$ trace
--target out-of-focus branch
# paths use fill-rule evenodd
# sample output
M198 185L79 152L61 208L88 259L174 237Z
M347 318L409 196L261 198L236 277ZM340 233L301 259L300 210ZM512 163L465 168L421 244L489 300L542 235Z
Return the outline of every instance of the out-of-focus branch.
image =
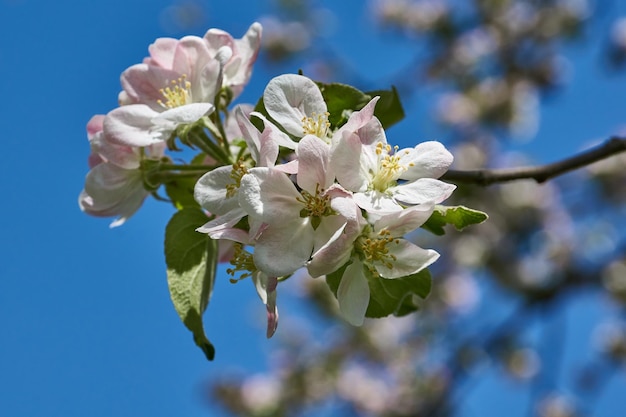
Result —
M441 179L453 182L471 183L485 186L497 183L531 179L539 183L541 183L570 171L575 170L593 163L607 158L613 155L626 151L626 138L613 137L602 144L573 156L553 163L532 167L523 167L499 169L455 170L451 170L444 174Z

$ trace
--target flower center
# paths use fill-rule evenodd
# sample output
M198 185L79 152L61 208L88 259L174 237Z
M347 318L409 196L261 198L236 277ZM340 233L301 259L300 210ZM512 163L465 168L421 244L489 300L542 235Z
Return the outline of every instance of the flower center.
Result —
M229 263L235 267L233 268L229 268L225 271L234 278L229 279L231 283L235 283L252 275L257 269L254 263L252 254L243 249L243 245L239 243L234 243L234 253L232 258ZM235 278L235 274L239 272L244 272L237 278Z
M304 190L301 191L301 197L296 198L298 201L304 204L304 208L300 212L300 217L304 218L309 217L311 218L311 223L314 229L317 229L322 219L320 218L335 214L330 205L330 197L323 194L324 190L319 188L321 187L317 183L314 195Z
M413 166L413 162L407 165L401 163L401 156L397 154L398 146L393 147L393 153L391 145L379 142L376 147L376 153L378 157L378 170L374 175L371 184L372 188L379 191L384 192L391 186L395 185L397 179L407 170L409 166ZM405 152L410 153L407 149Z
M304 117L302 120L303 131L303 135L311 134L325 140L329 137L330 122L328 121L329 111L319 115L313 113L312 117Z
M242 177L247 173L247 168L245 164L244 166L243 160L239 160L239 161L233 164L230 176L233 179L234 183L226 185L226 197L230 198L234 196L239 188L240 188L241 182Z
M159 91L165 100L157 100L158 104L166 109L170 109L188 104L191 102L191 83L185 78L187 77L184 73L179 79L170 81L170 86L160 89Z
M382 229L376 237L361 237L358 241L358 247L365 258L365 262L372 273L378 276L378 274L372 264L376 262L380 263L389 269L393 269L393 264L398 258L394 255L389 253L388 245L393 244L399 244L399 239L392 237L390 232L386 229Z

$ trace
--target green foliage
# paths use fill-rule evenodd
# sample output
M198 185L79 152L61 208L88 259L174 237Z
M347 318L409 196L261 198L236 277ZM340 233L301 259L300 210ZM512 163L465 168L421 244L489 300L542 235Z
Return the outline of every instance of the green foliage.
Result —
M184 178L177 178L167 182L164 187L167 195L176 209L180 210L186 207L194 207L198 209L199 205L194 198L194 188L197 178L190 178L186 177Z
M316 83L321 91L329 113L329 121L333 128L340 126L346 122L351 112L362 108L371 100L370 96L349 85L337 83L326 84L322 83Z
M204 330L202 316L207 306L214 284L217 261L217 241L210 239L207 235L196 232L196 228L204 224L208 220L205 214L198 208L187 207L177 212L168 223L165 233L165 254L168 284L171 298L176 310L184 324L193 334L195 343L201 348L208 360L214 360L215 349L206 336Z
M404 118L405 114L398 94L396 88L392 86L391 90L377 90L365 93L372 97L379 96L380 98L376 105L374 115L378 118L385 129L400 121Z
M366 313L366 317L375 318L385 317L393 314L395 316L404 316L419 309L415 296L424 299L430 294L432 280L429 271L425 269L415 274L400 278L392 279L388 279L372 275L370 271L366 268L365 273L367 277L370 290L370 298L368 307ZM342 276L348 265L346 265L334 272L326 276L326 281L332 292L336 295Z
M444 225L449 224L453 224L458 231L468 226L481 223L489 217L486 213L463 206L447 206L437 205L432 215L421 227L437 235L445 235Z

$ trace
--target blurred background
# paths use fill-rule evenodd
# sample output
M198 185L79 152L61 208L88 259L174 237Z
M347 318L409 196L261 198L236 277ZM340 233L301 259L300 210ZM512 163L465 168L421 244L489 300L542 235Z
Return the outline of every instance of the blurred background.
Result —
M161 36L203 35L209 27L221 28L239 39L254 20L264 24L263 45L251 82L237 102L255 103L272 76L300 70L315 80L345 82L367 91L397 86L407 117L387 132L389 142L403 147L438 139L454 152L454 169L494 168L546 163L563 158L616 135L626 135L626 3L616 0L386 0L354 1L276 0L259 1L111 0L104 2L0 0L0 110L3 142L0 277L0 414L4 416L255 416L530 416L555 417L620 415L626 390L626 170L626 157L617 156L539 186L529 181L483 187L461 184L449 204L462 204L488 212L488 222L441 238L419 233L414 237L421 246L436 248L442 256L432 269L434 289L418 314L368 321L361 329L345 325L336 315L336 302L322 281L296 275L279 288L280 327L272 340L265 340L265 310L248 280L230 285L222 267L205 319L207 333L217 350L215 362L208 363L180 321L169 299L162 245L165 226L175 209L151 199L124 226L109 230L110 220L91 218L81 213L76 202L87 172L88 143L84 126L93 114L106 113L117 105L120 72L146 57L148 45Z

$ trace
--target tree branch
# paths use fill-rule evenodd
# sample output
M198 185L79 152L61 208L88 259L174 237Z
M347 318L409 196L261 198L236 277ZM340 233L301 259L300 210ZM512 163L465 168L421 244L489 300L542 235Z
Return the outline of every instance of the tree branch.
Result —
M542 183L550 179L570 171L575 170L593 163L607 158L613 155L626 151L626 138L612 137L604 143L598 146L582 152L571 157L552 163L534 167L524 167L497 169L459 170L450 170L440 178L452 182L472 183L484 186L499 183L520 180L530 179L534 180L538 183Z

